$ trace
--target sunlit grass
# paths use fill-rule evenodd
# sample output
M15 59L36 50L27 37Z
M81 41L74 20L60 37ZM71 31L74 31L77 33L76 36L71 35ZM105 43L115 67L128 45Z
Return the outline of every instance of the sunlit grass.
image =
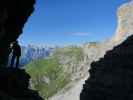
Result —
M46 59L40 59L32 62L26 66L26 68L27 72L31 75L32 81L32 88L35 89L39 90L40 94L46 99L52 96L65 87L70 81L71 74L65 73L68 71L64 71L64 69L63 65L59 62L61 56L66 57L72 58L74 57L77 62L83 59L83 53L81 48L75 47L71 47L69 48L62 48L56 49L56 50L53 56ZM75 61L70 61L73 62Z

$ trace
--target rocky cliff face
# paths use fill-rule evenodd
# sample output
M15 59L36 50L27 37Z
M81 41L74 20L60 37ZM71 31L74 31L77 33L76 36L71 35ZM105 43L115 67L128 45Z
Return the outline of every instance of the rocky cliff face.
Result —
M8 68L6 68L6 64L8 63L9 50L10 44L16 40L22 32L24 25L29 17L33 11L34 10L34 6L35 0L0 0L0 100L43 100L39 95L37 91L32 91L34 90L29 89L29 82L30 76L23 70Z
M18 0L20 1L16 0L1 0L0 3L0 66L2 66L3 64L3 66L7 64L7 60L9 53L9 49L10 43L16 40L22 32L23 30L24 25L29 17L33 11L34 10L34 6L35 0Z
M133 1L131 1L127 3L122 5L118 10L117 14L118 18L118 25L115 36L114 36L113 40L116 42L122 42L120 41L124 40L129 36L133 34L133 19L132 21L133 17Z
M83 84L83 89L80 95L80 100L132 100L133 98L133 92L132 87L133 89L133 83L132 79L133 75L133 67L132 69L133 63L132 64L133 54L133 36L128 37L128 39L125 38L133 33L133 19L132 21L133 15L133 3L132 1L130 2L125 4L120 7L118 11L118 18L119 16L118 27L117 32L114 38L113 37L113 42L117 43L121 43L121 44L113 48L113 50L108 51L103 58L102 58L98 61L92 63L91 65L91 69L89 70L90 76L85 82L84 86ZM121 41L126 40L123 42Z

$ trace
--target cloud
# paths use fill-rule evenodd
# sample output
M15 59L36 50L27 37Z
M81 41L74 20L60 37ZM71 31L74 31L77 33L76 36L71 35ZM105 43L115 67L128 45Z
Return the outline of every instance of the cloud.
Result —
M91 33L80 32L77 32L73 33L68 33L74 36L87 36Z

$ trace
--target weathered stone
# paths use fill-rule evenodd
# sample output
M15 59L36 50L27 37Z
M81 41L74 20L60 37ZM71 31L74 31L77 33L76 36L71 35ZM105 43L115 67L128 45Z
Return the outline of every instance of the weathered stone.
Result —
M91 69L89 70L90 74L90 78L88 78L83 86L83 89L80 95L80 100L132 100L133 98L133 61L132 63L133 57L133 36L130 36L123 42L117 46L112 50L109 51L104 55L105 56L98 61L91 64ZM130 2L125 4L121 7L120 8L118 14L120 19L119 20L118 30L115 38L113 38L117 40L117 42L122 40L128 36L126 35L130 35L133 34L133 24L132 26L133 19L132 21L133 15L133 3L132 1Z

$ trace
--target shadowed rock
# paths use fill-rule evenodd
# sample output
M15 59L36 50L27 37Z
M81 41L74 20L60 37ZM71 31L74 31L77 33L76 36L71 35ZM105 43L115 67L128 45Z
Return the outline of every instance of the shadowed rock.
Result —
M29 83L30 77L25 71L25 70L14 69L8 68L0 68L0 100L44 100L39 96L38 91L35 91L28 88L29 87Z
M112 50L107 52L105 56L98 61L91 64L91 69L89 70L91 77L87 80L86 81L83 87L83 89L80 95L80 100L133 100L133 60L133 36L130 36L127 40Z
M23 70L16 69L6 68L6 65L8 61L8 57L10 53L10 52L9 48L11 43L15 41L20 35L23 31L23 28L27 20L34 10L34 8L35 0L0 0L0 100L43 100L38 94L38 92L30 89L29 88L28 89L30 76Z
M0 66L5 66L7 63L9 53L9 49L10 43L14 41L19 37L23 30L24 25L29 17L32 13L34 9L34 6L35 0L1 0L0 3Z
M102 57L99 61L91 63L91 69L89 70L90 74L90 78L86 80L85 84L83 85L83 89L80 95L80 100L133 100L133 56L133 19L133 1L131 0L128 2L119 7L117 14L118 14L118 26L116 32L115 37L113 37L112 41L114 44L118 44L121 43L121 44L115 47L114 48L114 49L107 52L103 58Z

